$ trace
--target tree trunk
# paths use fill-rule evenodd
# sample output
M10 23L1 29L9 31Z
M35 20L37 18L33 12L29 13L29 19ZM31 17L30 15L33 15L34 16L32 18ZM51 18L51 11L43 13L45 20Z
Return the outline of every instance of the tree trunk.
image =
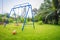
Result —
M58 11L59 1L57 0L53 0L53 3L56 10L55 11L54 18L55 20L55 24L58 24L58 16L57 9Z

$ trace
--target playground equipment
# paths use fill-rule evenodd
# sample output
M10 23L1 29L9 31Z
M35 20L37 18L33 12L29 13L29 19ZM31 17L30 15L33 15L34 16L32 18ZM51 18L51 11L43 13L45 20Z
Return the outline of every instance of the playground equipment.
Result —
M11 12L12 14L12 10L15 16L16 24L17 22L16 16L15 9L23 8L27 8L26 12L24 16L26 16L24 18L24 22L22 26L22 32L24 29L24 25L25 27L26 20L29 10L31 11L33 24L33 28L35 28L34 23L34 19L33 15L32 8L31 4L27 3L23 3L25 4L20 4L13 7L10 12L9 17L10 17Z
M15 18L17 24L17 20L16 15L17 17L15 10L16 9L23 8L27 9L25 12L24 18L24 22L22 26L22 32L24 29L24 25L25 27L26 20L29 10L31 11L32 17L33 27L34 28L35 28L34 23L34 19L33 15L34 16L32 11L32 7L31 4L27 3L23 3L23 4L16 5L12 8L10 12L7 16L7 18L10 18L10 16L12 12L13 11ZM3 12L3 0L2 1L2 14ZM19 10L18 9L18 11L19 11ZM19 12L18 13L19 15ZM22 12L22 14L23 14L23 13ZM5 23L5 25L6 25L6 24Z

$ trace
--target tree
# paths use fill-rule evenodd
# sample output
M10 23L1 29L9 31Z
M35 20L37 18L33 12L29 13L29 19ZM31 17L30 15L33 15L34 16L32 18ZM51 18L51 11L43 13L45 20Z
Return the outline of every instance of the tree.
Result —
M55 22L56 20L55 24L58 24L58 20L59 20L57 11L58 9L59 4L58 0L53 0L53 2L55 9Z
M34 14L34 17L36 15L38 10L36 9L38 8L35 8L32 10Z
M54 9L52 3L52 1L50 0L44 0L44 4L43 2L38 10L38 12L37 16L35 16L36 19L41 20L49 14L50 14L50 11L51 13ZM38 17L38 18L37 19L37 17Z

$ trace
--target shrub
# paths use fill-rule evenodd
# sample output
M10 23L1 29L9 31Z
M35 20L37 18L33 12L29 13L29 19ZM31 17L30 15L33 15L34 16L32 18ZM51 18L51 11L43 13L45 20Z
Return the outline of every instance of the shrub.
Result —
M13 19L10 18L9 21L11 23L13 23Z
M0 22L2 22L2 18L0 16Z
M38 24L41 25L44 23L41 21L39 21Z

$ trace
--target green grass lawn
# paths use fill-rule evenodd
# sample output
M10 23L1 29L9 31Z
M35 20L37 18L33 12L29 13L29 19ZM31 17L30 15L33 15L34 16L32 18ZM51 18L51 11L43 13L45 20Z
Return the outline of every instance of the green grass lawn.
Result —
M35 30L31 24L25 25L24 31L20 30L22 29L22 24L18 25L20 26L15 26L15 24L11 23L13 24L9 24L5 27L2 25L0 25L0 40L60 40L60 26L59 25L55 25L45 24L40 25L37 23L35 23ZM15 30L17 31L17 34L15 35L12 34L12 31Z

